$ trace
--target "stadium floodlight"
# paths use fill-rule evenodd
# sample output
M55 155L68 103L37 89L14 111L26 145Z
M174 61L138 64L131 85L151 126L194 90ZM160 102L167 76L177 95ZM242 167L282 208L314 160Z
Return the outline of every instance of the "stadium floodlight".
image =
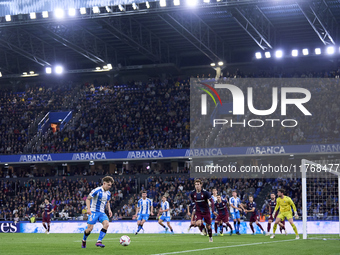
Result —
M256 59L261 59L262 57L262 56L261 52L256 52L255 55Z
M62 74L63 72L63 67L61 66L56 66L55 69L56 74Z
M293 57L297 57L298 55L298 50L292 50L292 55Z
M48 74L51 74L52 72L52 68L50 67L46 67L45 71L47 75Z
M0 71L0 77L2 77L2 73Z
M321 49L320 48L316 48L315 50L315 54L318 55L322 54L321 53Z
M132 3L132 6L134 10L138 10L139 8L137 4L136 3Z
M68 14L70 15L68 16L72 16L72 17L76 15L76 10L73 8L69 8Z
M100 70L101 68L100 67L96 67L96 70Z
M276 58L282 58L283 57L283 53L282 50L277 50L275 53Z
M94 11L92 12L97 14L100 13L100 10L98 6L94 6L92 10Z
M219 61L218 64L219 66L223 66L224 63L221 61Z
M174 0L174 4L175 6L179 6L180 4L180 0Z
M63 18L64 16L64 10L59 8L57 8L56 10L55 8L54 14L56 18Z
M11 21L11 15L6 15L5 18L6 21L9 22Z
M166 0L160 0L160 7L166 7Z
M309 50L306 48L307 49L303 49L302 52L304 56L308 55L309 54Z
M81 7L80 9L80 13L83 15L87 13L87 12L85 7Z
M33 74L34 74L34 71L31 71L28 73Z
M105 70L108 70L108 68L106 64L105 66L103 66L104 71Z
M23 75L27 75L27 72L23 72Z
M49 16L48 11L43 11L42 14L43 19L44 18L48 18Z
M150 4L147 0L146 2L146 6L149 10L150 6Z
M119 10L123 12L124 10L125 12L125 9L120 3L118 6Z
M36 14L37 13L34 12L30 13L30 19L36 19Z
M326 49L327 53L327 54L331 55L335 53L335 49L334 46L331 46L327 47L327 51Z
M112 12L111 8L108 6L105 7L105 8L108 13Z
M217 64L214 63L209 64L213 67Z
M210 3L210 0L203 0L204 3Z
M197 5L197 0L187 0L187 5L193 7Z
M107 65L108 69L112 70L110 69L112 69L112 65L110 63L108 64Z
M267 58L271 58L271 53L269 52L265 52L265 57Z

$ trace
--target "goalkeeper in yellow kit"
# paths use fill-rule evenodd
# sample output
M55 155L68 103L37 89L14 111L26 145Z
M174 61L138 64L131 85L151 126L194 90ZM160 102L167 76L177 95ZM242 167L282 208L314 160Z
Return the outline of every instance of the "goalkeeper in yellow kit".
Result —
M284 196L285 190L283 189L279 189L277 194L278 196L276 203L276 206L273 213L273 219L275 216L275 214L280 207L280 211L279 214L276 219L273 228L273 233L271 237L269 238L274 238L275 236L275 232L277 228L277 224L278 224L286 218L288 218L287 219L291 225L296 235L296 239L299 239L299 237L297 229L293 221L292 209L293 207L294 212L294 216L297 220L299 217L297 213L296 207L294 203L290 197L286 196Z

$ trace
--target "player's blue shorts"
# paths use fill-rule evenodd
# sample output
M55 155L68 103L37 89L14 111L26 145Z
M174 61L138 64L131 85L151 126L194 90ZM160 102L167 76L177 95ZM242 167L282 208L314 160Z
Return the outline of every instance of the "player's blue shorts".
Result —
M137 220L140 221L145 220L146 222L149 218L149 214L139 214Z
M234 212L231 212L232 218L235 219L240 219L240 212L238 211Z
M168 216L161 216L159 219L166 222L170 222L170 217Z
M88 224L94 225L98 220L101 223L106 220L109 221L109 220L106 214L101 212L90 212L93 214L89 215L87 223Z
M216 215L211 212L211 219L214 220L216 219Z

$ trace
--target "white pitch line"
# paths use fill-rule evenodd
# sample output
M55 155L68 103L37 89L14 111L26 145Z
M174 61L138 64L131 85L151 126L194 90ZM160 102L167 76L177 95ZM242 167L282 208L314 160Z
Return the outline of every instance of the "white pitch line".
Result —
M155 255L164 255L177 254L193 252L203 251L207 250L211 250L225 248L229 248L245 246L256 245L267 244L283 242L295 241L295 239L291 239L293 240L287 240L277 241L267 242L253 243L243 244L227 246L215 247L199 249L191 250L182 251L166 253L152 254Z

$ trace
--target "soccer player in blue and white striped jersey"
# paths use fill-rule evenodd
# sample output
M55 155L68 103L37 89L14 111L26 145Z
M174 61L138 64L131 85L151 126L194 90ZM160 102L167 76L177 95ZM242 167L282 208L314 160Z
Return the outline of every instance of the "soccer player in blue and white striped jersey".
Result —
M169 229L161 222L166 221L168 226L170 229L172 234L174 234L173 230L170 224L170 206L165 195L163 195L161 204L161 208L159 211L159 213L163 214L161 216L159 219L158 223L167 231Z
M84 235L82 243L82 248L86 248L86 242L87 238L90 234L93 229L93 227L98 220L101 224L102 222L103 227L100 232L98 240L96 244L97 247L106 247L102 244L102 240L106 234L107 230L109 226L109 219L105 212L105 206L107 209L110 217L112 217L112 212L109 203L110 197L111 199L111 194L109 190L112 186L114 182L114 178L107 176L102 179L103 185L92 190L86 199L87 213L89 215L87 223L87 227L85 231L84 230Z
M146 191L143 191L142 193L142 197L138 202L136 208L136 212L135 216L136 218L138 214L137 222L138 228L135 234L136 236L143 227L143 225L149 218L150 213L153 217L153 207L152 202L148 197L147 199L147 195Z

